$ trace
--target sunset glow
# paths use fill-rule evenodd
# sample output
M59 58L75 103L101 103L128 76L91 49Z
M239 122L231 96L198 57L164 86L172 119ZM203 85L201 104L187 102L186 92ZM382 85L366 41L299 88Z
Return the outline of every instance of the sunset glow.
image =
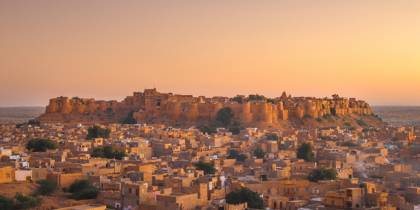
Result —
M335 93L363 99L374 105L420 105L420 1L366 0L339 1L333 0L316 1L312 0L280 0L254 1L249 0L215 1L103 1L12 1L0 1L0 106L23 105L46 105L49 98L64 95L119 100L135 91L155 87L163 92L173 92L208 96L258 93L268 96L280 96L283 90L298 96L329 96Z

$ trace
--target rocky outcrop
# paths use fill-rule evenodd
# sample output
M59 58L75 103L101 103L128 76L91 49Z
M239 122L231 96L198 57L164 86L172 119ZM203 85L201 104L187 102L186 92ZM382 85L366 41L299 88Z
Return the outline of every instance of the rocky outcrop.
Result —
M235 118L245 125L275 125L282 122L294 119L313 118L320 118L329 115L343 116L350 115L371 115L372 111L370 107L366 102L354 99L343 98L335 95L331 98L291 97L284 93L280 97L268 100L249 100L246 98L239 102L230 98L224 97L216 97L210 98L202 97L194 97L190 95L179 95L168 93L161 93L153 89L147 89L143 92L137 92L121 101L97 101L93 99L87 99L60 97L52 99L46 109L46 113L40 116L39 121L44 122L83 123L117 123L132 115L138 122L157 123L164 123L178 125L191 125L208 122L214 120L218 111L222 108L227 107L231 108L234 113Z

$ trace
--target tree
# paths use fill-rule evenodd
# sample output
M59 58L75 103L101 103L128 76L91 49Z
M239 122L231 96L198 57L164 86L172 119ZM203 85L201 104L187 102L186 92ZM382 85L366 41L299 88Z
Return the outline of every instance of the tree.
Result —
M367 127L370 125L368 123L361 119L357 119L356 121L358 125L363 127Z
M217 113L216 118L216 122L220 124L222 126L226 128L231 124L233 120L234 114L231 108L227 107L220 109Z
M88 129L87 139L91 139L100 138L109 138L111 132L109 128L103 128L99 126L95 125L96 126L90 127Z
M331 168L332 169L328 169L321 167L323 168L314 169L313 172L312 170L308 176L308 180L313 181L311 182L316 182L320 180L335 180L337 176L337 174L336 170Z
M241 188L241 189L233 191L226 195L226 202L230 204L237 204L244 203L246 202L249 208L262 209L264 208L263 200L258 193L254 192L247 188Z
M261 147L257 147L257 149L256 147L253 154L255 154L253 155L260 159L263 158L264 158L265 154L265 153L262 149Z
M138 122L134 119L133 114L133 112L129 112L125 118L121 121L121 124L135 124Z
M29 151L36 152L44 152L50 149L55 149L58 147L56 143L53 141L48 139L40 138L33 138L35 139L31 139L26 145L26 147Z
M297 158L304 159L306 161L313 162L315 158L314 153L313 153L311 144L307 143L304 143L298 148L297 153Z
M77 180L71 184L67 191L71 193L74 193L80 190L80 189L84 189L89 187L90 185L90 183L86 180Z
M0 196L0 209L5 210L13 210L14 208L14 200L3 196Z
M120 160L124 158L126 154L125 153L124 151L120 151L116 149L112 146L102 146L94 148L91 154L92 157L100 157L110 159L116 159Z
M216 129L216 127L212 125L202 125L197 128L203 133L212 134L217 132Z
M336 108L330 108L330 111L331 115L336 116L337 114Z
M216 169L215 169L213 164L211 163L209 163L200 161L197 163L193 165L197 168L196 169L204 171L204 174L214 174L216 171Z
M16 193L15 197L13 198L7 198L3 196L0 196L0 209L3 210L23 210L35 208L41 204L41 199L37 197L30 196L26 196L20 193Z
M265 136L267 140L276 141L279 139L278 135L275 133L269 133L265 135Z
M40 205L41 203L41 199L36 197L30 196L26 196L20 193L17 193L15 196L15 204L14 209L30 209Z
M39 186L38 187L36 191L36 194L45 195L50 195L54 192L56 191L57 187L57 183L53 181L47 180L41 180L37 182Z
M232 101L234 101L238 103L242 104L244 100L243 96L238 96L240 95L234 97L233 96Z
M77 180L69 187L68 192L72 193L72 195L70 197L77 200L92 199L96 198L99 193L99 190L88 182L87 180Z
M72 194L71 198L78 200L91 199L95 199L99 193L99 191L96 187L90 186L90 187L83 189L77 192Z
M248 96L248 100L251 101L261 101L266 100L266 97L262 95L256 94L252 94Z
M238 121L234 121L231 125L230 124L228 130L234 135L238 135L242 129L242 127Z
M242 162L246 160L247 156L245 154L241 153L240 153L236 150L231 149L230 151L229 149L229 153L228 158L231 159L235 159L240 162Z

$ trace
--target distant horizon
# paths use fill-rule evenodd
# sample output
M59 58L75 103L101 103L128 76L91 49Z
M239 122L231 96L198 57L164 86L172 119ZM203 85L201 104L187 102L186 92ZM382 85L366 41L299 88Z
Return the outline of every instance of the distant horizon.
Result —
M54 96L49 98L45 101L45 105L41 104L25 104L15 105L11 104L1 105L0 103L0 108L22 108L41 107L45 107L49 104L49 99L59 97L66 97L71 98L75 97L87 99L103 100L108 101L113 100L120 101L124 100L125 97L130 96L135 92L142 92L142 90L138 90L136 91L132 91L130 95L121 96L113 98L103 98L91 96L69 96L64 95ZM163 93L169 93L183 95L191 95L195 97L202 96L210 98L213 97L227 97L231 98L238 95L242 95L247 96L251 94L255 94L262 95L266 97L271 98L280 97L281 93L275 96L270 96L260 93L256 92L245 94L223 95L219 94L208 96L210 95L198 94L193 94L185 93L170 91L161 91L157 88L156 90ZM356 98L357 100L361 100L365 101L372 107L420 107L420 104L375 104L371 103L367 100L356 96L348 96L337 94L341 97L348 98ZM286 92L289 96L290 93L292 97L306 97L325 98L323 97L331 98L332 94L329 96L323 96L301 95L293 95L292 93ZM144 89L150 89L149 87Z

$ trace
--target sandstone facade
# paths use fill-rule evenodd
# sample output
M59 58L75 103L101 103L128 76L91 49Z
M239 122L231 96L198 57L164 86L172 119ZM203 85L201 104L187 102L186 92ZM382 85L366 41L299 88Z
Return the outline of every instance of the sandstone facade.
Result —
M283 121L306 118L319 118L328 115L334 115L341 116L354 114L359 115L369 115L373 113L370 107L366 102L354 99L342 98L336 95L331 98L295 97L287 96L284 92L281 97L268 100L256 100L252 101L245 99L239 102L227 97L215 97L209 98L201 96L197 97L190 95L180 95L169 93L161 93L154 89L147 89L143 92L137 92L120 102L114 101L97 101L93 99L87 99L60 97L52 99L46 109L46 113L39 117L40 122L88 123L105 123L120 122L128 116L132 115L137 122L156 123L166 123L176 125L191 125L208 122L214 120L219 110L225 107L230 107L233 111L236 119L245 125L275 125Z

